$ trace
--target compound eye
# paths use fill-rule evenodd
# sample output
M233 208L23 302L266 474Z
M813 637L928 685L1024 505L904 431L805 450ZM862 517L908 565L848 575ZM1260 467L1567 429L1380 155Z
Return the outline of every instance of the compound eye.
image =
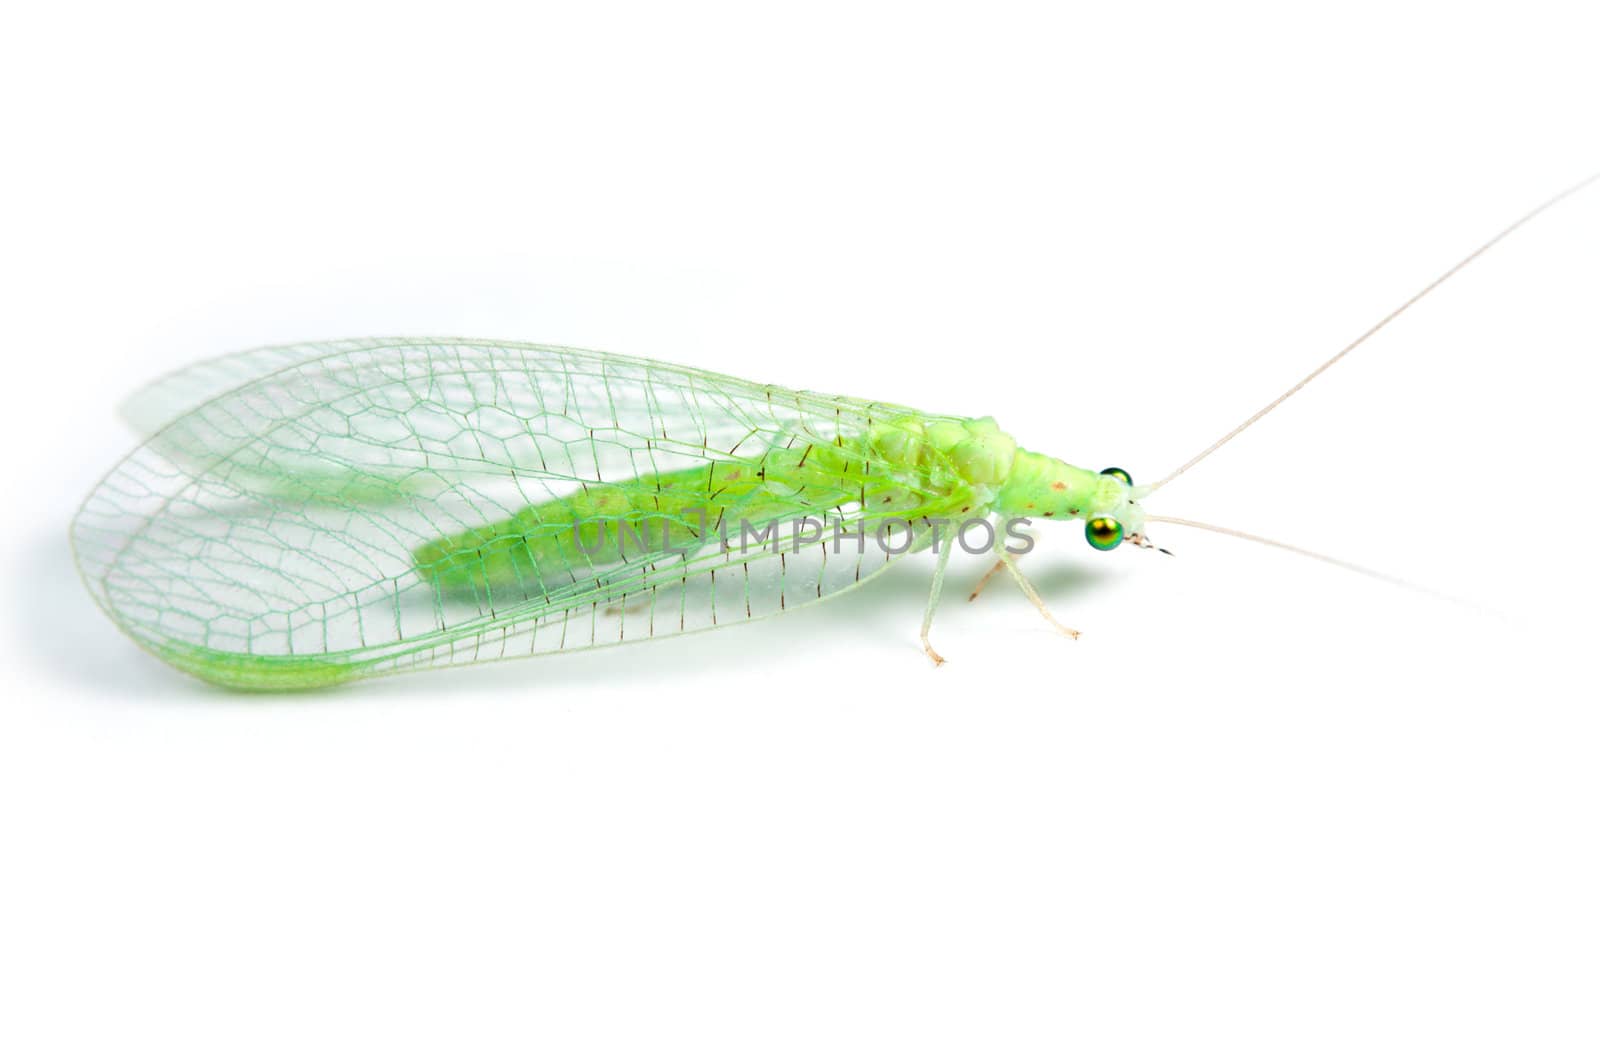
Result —
M1100 475L1105 476L1109 476L1119 480L1130 487L1134 484L1130 474L1121 468L1115 467L1109 467L1100 471Z
M1124 538L1123 526L1117 521L1109 517L1096 517L1087 522L1085 528L1086 541L1097 550L1106 551L1114 549L1121 544Z

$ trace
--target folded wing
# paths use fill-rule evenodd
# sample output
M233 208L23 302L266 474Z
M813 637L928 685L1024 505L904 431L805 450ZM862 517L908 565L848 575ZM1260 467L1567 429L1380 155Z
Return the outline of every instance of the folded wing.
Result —
M197 375L169 377L166 423L98 484L73 524L73 542L86 583L106 612L141 644L175 665L226 686L310 687L387 671L558 651L667 635L771 614L857 586L896 556L873 542L837 546L832 526L893 517L914 523L950 505L948 494L927 487L927 469L899 465L878 442L883 426L919 416L904 408L777 388L660 363L563 348L458 340L375 340L249 352ZM769 535L756 543L739 534L747 523Z

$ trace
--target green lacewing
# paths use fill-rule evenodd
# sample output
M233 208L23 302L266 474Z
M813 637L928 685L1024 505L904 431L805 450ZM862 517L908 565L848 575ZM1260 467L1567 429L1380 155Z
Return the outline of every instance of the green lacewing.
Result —
M1017 531L1029 521L1078 521L1091 548L1148 547L1147 523L1184 523L1310 554L1257 536L1145 512L1143 500L1262 417L1495 243L1596 178L1591 177L1520 218L1250 418L1160 481L1141 487L1122 469L1090 470L1021 446L992 419L931 414L906 406L783 388L673 364L563 347L444 338L363 339L256 349L200 363L154 382L128 403L129 420L154 430L89 493L70 530L79 569L94 600L132 640L169 664L223 687L270 690L319 687L394 672L558 652L658 638L774 615L855 589L923 548L937 557L921 634L924 651L941 662L927 638L951 553L970 528L987 524L983 547L1064 634L1020 569Z

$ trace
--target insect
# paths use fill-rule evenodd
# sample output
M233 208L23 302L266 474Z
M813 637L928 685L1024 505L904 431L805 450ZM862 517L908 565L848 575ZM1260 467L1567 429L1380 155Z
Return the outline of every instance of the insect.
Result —
M393 672L633 642L773 615L856 588L921 548L937 557L920 634L923 650L938 664L929 634L954 546L977 522L988 522L995 574L1006 572L1051 625L1070 637L1024 574L1012 532L1025 521L1079 521L1092 548L1153 547L1146 527L1164 521L1229 534L1333 561L1281 542L1145 511L1148 497L1248 428L1494 244L1596 178L1591 177L1520 218L1266 406L1160 481L1140 486L1122 469L1090 470L1021 446L992 419L934 415L909 407L782 388L664 363L561 347L451 339L371 339L259 349L208 361L159 380L134 398L131 418L156 430L92 490L70 531L80 571L97 604L138 644L169 664L220 686L248 689L314 688Z

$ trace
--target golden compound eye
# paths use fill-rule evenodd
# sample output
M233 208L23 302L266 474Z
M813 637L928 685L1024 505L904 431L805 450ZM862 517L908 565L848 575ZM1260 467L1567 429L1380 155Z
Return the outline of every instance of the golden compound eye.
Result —
M1106 476L1110 476L1119 480L1128 486L1132 486L1133 482L1130 474L1121 468L1115 467L1109 467L1100 471L1100 475Z
M1108 551L1116 548L1124 540L1124 530L1119 522L1109 517L1096 517L1086 522L1085 535L1088 543L1097 550Z

